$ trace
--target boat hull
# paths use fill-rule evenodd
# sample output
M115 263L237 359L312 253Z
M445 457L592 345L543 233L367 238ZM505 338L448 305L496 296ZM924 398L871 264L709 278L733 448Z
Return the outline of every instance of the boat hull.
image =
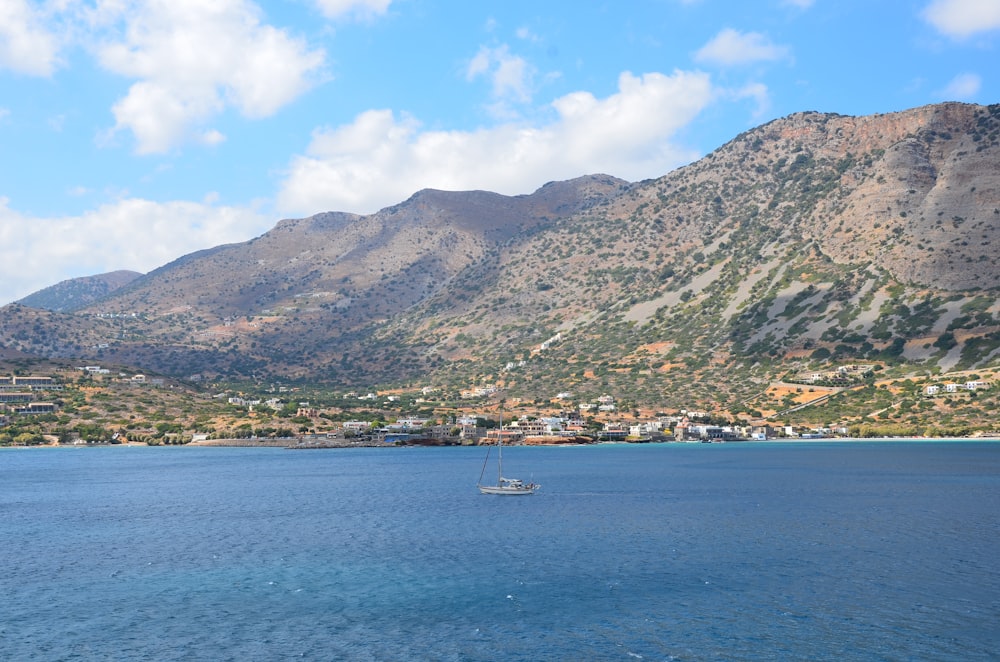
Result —
M532 495L537 488L535 487L488 486L480 485L479 489L482 494L508 496Z

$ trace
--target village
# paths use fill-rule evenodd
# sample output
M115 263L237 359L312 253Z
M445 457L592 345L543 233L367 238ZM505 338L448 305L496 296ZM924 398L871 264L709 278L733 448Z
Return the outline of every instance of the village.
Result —
M32 419L65 425L59 432L41 433L45 441L77 444L138 442L207 445L280 445L297 448L404 445L492 445L554 445L663 442L712 443L785 439L826 439L852 436L847 424L795 425L788 420L725 416L717 412L682 409L675 411L642 411L633 407L620 408L622 403L609 393L583 402L562 391L543 404L505 396L498 385L488 384L461 390L449 397L430 386L407 390L340 393L323 402L302 399L299 387L270 386L266 397L225 391L205 396L219 407L215 424L200 423L187 428L183 422L144 421L136 412L123 419L65 427L71 419L61 412L65 391L111 388L123 398L134 392L160 393L181 387L162 378L87 364L56 375L0 375L0 432ZM789 407L788 411L798 410L871 377L874 365L846 365L827 372L804 373L794 378L808 387L812 399ZM923 399L989 390L992 382L979 378L962 382L937 379L920 387ZM93 423L94 415L87 413L84 421ZM7 443L18 444L9 433Z
M23 434L11 434L31 421L49 424L35 426L32 443L120 443L131 442L213 445L282 445L299 448L404 445L486 445L502 441L504 445L551 445L670 442L709 443L787 439L823 439L849 437L852 433L847 424L796 425L793 418L735 417L716 412L682 409L675 411L641 411L631 406L621 410L619 399L606 393L591 401L575 399L572 393L562 391L543 404L506 396L498 385L488 384L464 389L448 398L435 387L327 394L306 401L299 387L271 385L263 396L225 391L200 396L216 408L210 424L204 414L198 422L170 421L163 412L144 422L143 412L161 395L186 388L165 378L86 364L47 374L0 374L0 444L29 443ZM786 399L788 414L820 402L834 394L872 381L874 365L845 365L822 372L807 372L795 377L799 396L810 398L795 402ZM92 397L102 389L109 389L100 399L129 398L141 392L145 406L134 407L127 418L102 418L88 412L77 423L63 411L66 400ZM990 390L992 382L979 374L963 381L934 378L919 386L919 395L927 402ZM110 409L129 409L123 403Z
M286 431L297 446L382 445L472 445L495 444L501 437L505 445L556 445L607 442L715 442L800 436L798 430L761 425L720 425L711 423L712 416L706 412L689 411L630 421L619 415L615 398L609 395L599 396L594 403L581 403L573 409L564 409L553 415L534 416L513 413L499 428L499 413L484 401L496 395L497 388L488 386L462 391L461 399L481 402L454 407L455 412L424 416L386 416L386 420L336 420L330 412L304 401L295 403L292 419L298 427ZM60 407L57 396L67 387L53 376L0 376L0 428L10 424L13 418L58 414ZM282 388L279 396L264 399L220 393L214 396L251 419L264 417L289 408L294 389ZM164 380L139 374L116 373L99 366L77 367L82 379L132 388L164 388ZM368 393L347 393L342 396L381 411L404 405L400 395ZM210 432L193 432L188 441L198 444L225 441ZM843 434L847 430L808 430L806 435L819 436ZM432 404L427 397L434 389L424 389L423 396L413 401L417 407ZM252 426L246 426L247 436L228 439L260 441ZM513 397L509 404L515 410L521 402ZM84 442L107 442L111 439L88 439ZM559 393L557 399L567 398L569 393Z

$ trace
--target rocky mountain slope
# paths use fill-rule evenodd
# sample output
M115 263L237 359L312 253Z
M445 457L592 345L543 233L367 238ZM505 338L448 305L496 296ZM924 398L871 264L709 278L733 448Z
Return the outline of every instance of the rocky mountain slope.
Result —
M456 389L483 382L502 382L512 394L545 399L567 390L582 398L610 390L633 403L743 406L776 377L863 361L900 374L993 366L1000 362L1000 270L994 258L1000 235L1000 107L949 103L865 118L801 112L746 132L697 162L654 180L629 183L605 175L549 184L530 195L510 197L486 192L421 191L407 201L369 216L333 213L282 222L258 239L192 254L156 270L72 315L11 305L0 316L0 344L41 355L106 358L180 376L303 380L361 387L406 382Z
M92 304L140 277L141 273L125 270L120 270L99 275L69 279L29 295L18 302L26 306L59 312L72 312Z

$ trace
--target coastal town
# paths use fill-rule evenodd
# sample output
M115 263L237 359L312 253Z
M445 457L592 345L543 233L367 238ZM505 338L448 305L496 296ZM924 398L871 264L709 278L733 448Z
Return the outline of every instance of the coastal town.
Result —
M786 439L822 439L870 436L846 419L820 425L796 422L795 413L820 405L838 393L856 388L873 388L874 365L845 365L829 371L805 373L794 378L797 383L773 385L784 411L740 413L689 409L654 411L637 409L609 394L580 400L568 392L556 393L547 403L506 396L498 384L484 384L449 395L432 386L382 391L307 394L297 387L272 385L259 394L228 391L187 396L193 404L156 410L157 400L187 392L188 386L165 378L95 365L67 367L49 374L0 374L0 445L182 444L207 445L269 445L299 448L377 446L490 445L562 445L604 443L713 443ZM963 381L935 378L909 387L924 408L991 391L992 380L978 374ZM988 425L966 430L966 435L993 437L997 433ZM884 385L876 393L892 391Z

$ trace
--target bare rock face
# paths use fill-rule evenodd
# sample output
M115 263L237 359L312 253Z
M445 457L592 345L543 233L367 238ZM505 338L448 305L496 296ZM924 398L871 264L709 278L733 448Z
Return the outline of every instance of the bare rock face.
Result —
M1000 280L1000 268L990 256L1000 240L1000 158L997 148L996 114L975 105L945 104L887 117L881 124L869 118L843 119L841 133L849 138L841 156L871 154L871 166L853 174L852 188L843 199L837 226L820 235L834 257L848 261L863 259L877 262L903 282L947 289L994 287Z

